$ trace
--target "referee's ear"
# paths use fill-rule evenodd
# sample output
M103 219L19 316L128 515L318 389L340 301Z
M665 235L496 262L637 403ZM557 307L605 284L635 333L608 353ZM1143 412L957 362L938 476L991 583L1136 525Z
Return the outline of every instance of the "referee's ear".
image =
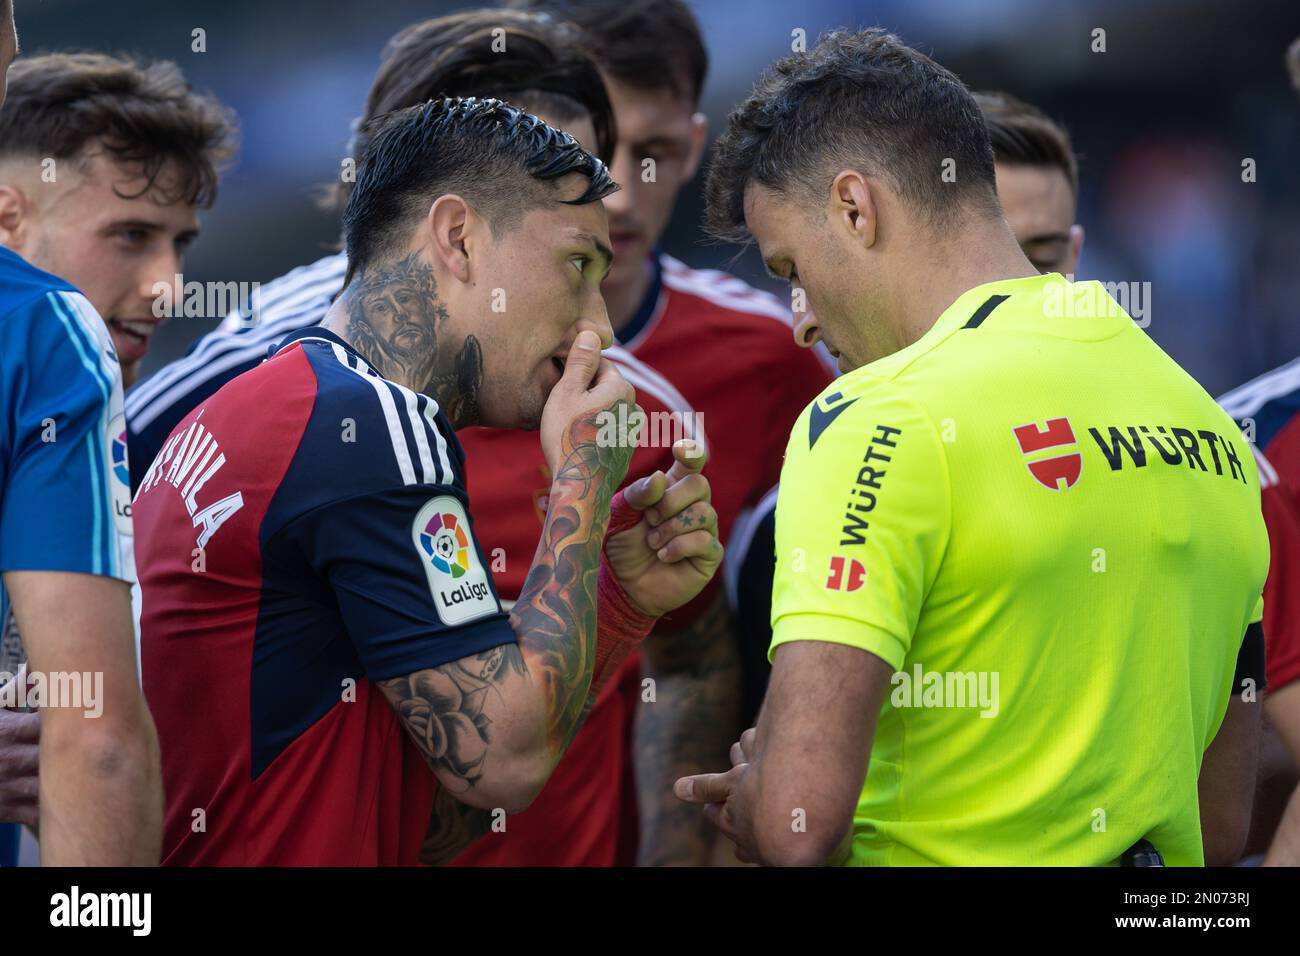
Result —
M861 173L852 169L845 169L836 176L832 184L831 199L833 220L843 225L854 240L864 248L870 248L875 244L877 229L877 207L873 193L874 184Z
M31 204L24 193L19 187L8 184L0 184L0 244L21 254L28 238L28 219L31 214Z

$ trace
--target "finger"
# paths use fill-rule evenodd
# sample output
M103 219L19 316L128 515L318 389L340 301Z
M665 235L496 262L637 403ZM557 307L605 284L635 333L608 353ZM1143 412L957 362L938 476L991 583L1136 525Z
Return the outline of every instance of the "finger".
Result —
M0 742L28 745L35 745L39 742L41 721L39 713L23 713L3 711L0 714Z
M707 449L701 440L685 438L675 442L672 450L675 461L669 472L669 482L674 482L691 474L696 474L702 471L708 459Z
M674 793L680 800L690 803L723 803L731 793L739 768L734 768L726 773L702 774L689 776L678 779L674 785Z
M3 754L3 760L0 764L0 771L4 774L7 781L13 781L25 779L35 780L39 770L39 746L35 745L5 747ZM2 784L7 787L8 783Z
M626 504L639 511L643 511L661 500L668 486L667 476L662 470L656 471L632 483L624 489L624 499Z
M593 381L602 363L599 336L591 330L584 330L579 333L569 351L560 384L578 390L585 391Z
M707 530L697 530L677 536L655 552L662 563L673 564L688 559L702 559L714 564L721 563L724 551L714 532Z
M742 733L739 743L743 751L746 755L751 755L755 753L756 735L756 727L751 727Z
M716 510L707 502L697 502L678 515L660 524L648 533L646 541L649 547L658 550L678 536L700 530L710 531L716 535L717 519Z
M733 767L743 763L747 763L746 754L741 743L738 741L731 746L729 755Z
M684 511L698 501L711 501L711 487L707 478L699 474L689 474L673 483L670 471L667 481L667 486L662 499L646 511L647 521L654 527Z
M27 678L27 664L24 663L10 681L0 684L0 712L6 709L3 701L8 698L10 691L15 691L20 687L25 685ZM13 698L17 699L16 693Z

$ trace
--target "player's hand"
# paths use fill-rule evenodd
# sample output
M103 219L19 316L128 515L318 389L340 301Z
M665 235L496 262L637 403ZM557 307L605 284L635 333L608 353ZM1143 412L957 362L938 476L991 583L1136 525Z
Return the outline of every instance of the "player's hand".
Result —
M685 438L673 446L675 462L666 476L661 470L628 486L623 493L624 505L642 516L631 528L608 535L605 551L610 567L630 600L648 616L657 617L679 607L699 594L715 573L723 558L723 548L717 538L717 516L710 502L710 485L701 473L707 457L700 442ZM620 523L616 514L610 526L616 528Z
M19 823L36 828L39 819L38 804L38 763L40 728L40 713L20 713L0 707L0 823ZM14 681L26 681L26 670L24 666Z
M725 836L734 843L737 860L744 863L760 863L752 836L744 826L744 814L736 812L737 795L750 769L756 734L755 728L749 728L731 748L730 757L732 768L724 773L700 774L679 778L674 785L674 795L684 802L700 804L707 819Z
M600 423L582 426L583 419L590 419L600 412L608 410L615 414L620 401L630 405L627 420L633 420L631 413L635 405L635 392L610 361L602 357L599 337L589 329L578 334L568 354L564 374L552 390L543 409L540 429L542 448L552 475L558 476L568 454L578 441L596 441ZM615 479L615 486L622 481L633 450L633 439L622 437L607 450L615 453L598 456L602 467L622 470ZM577 422L579 435L572 430Z

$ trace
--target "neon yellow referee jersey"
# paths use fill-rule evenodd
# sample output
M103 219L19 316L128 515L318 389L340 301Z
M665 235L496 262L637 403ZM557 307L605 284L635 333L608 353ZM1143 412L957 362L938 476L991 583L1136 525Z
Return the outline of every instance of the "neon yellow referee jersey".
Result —
M1196 785L1202 757L1224 717L1243 631L1260 616L1269 556L1253 451L1211 397L1154 344L1099 284L1050 275L989 283L962 294L918 343L837 379L801 416L790 438L778 499L772 647L807 639L847 644L879 656L896 670L879 721L855 819L851 864L1096 865L1113 863L1138 839L1149 839L1171 865L1203 863Z

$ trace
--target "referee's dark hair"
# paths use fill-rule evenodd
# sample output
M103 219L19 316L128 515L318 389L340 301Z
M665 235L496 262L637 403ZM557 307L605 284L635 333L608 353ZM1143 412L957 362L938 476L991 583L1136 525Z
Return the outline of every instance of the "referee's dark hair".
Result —
M510 0L510 7L546 13L558 20L576 24L581 30L594 58L610 76L632 87L644 90L670 89L675 95L698 105L708 68L708 56L698 21L685 0Z
M591 119L596 135L596 153L607 162L612 158L616 134L612 108L598 67L582 49L579 29L542 14L481 8L414 23L394 35L386 45L349 153L360 158L377 121L389 113L444 96L496 97L534 113L543 113L559 122ZM352 185L345 180L332 189L332 205L342 209Z
M512 105L493 98L448 98L435 100L391 114L374 133L365 151L343 218L348 267L345 285L371 262L390 258L404 249L415 223L423 218L438 196L455 192L487 220L495 237L517 225L527 211L551 201L577 205L598 201L618 188L601 160L584 150L573 137ZM588 177L586 190L575 199L557 199L556 181L572 172Z
M1056 167L1065 175L1074 196L1078 196L1078 161L1066 129L1052 120L1038 108L1004 92L976 92L974 96L985 118L996 162L1009 166Z
M954 74L886 31L872 29L855 32L840 29L824 35L814 49L784 57L769 68L748 98L729 115L728 126L715 147L706 182L707 230L718 239L744 242L750 237L744 219L744 195L749 184L760 184L791 199L821 203L835 175L848 165L888 182L904 202L940 229L969 213L998 215L993 155L983 116L971 93Z

